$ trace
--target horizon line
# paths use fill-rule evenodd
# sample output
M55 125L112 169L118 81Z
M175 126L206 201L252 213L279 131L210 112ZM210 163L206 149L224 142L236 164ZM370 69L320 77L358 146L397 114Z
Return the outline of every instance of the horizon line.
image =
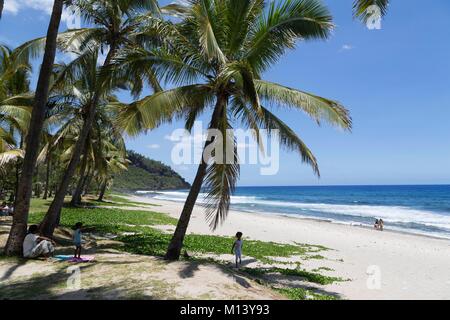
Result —
M435 184L341 184L319 185L248 185L236 186L237 188L242 187L361 187L382 186L435 186L450 186L450 183L439 183Z

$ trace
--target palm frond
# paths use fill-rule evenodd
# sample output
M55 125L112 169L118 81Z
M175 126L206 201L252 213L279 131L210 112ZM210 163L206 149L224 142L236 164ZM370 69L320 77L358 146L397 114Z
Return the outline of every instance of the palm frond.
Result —
M205 101L210 94L210 88L205 85L188 85L190 86L179 87L174 89L157 92L152 95L132 103L125 107L117 110L117 117L115 121L116 126L131 136L137 135L144 130L151 130L163 123L169 123L176 118L182 117L189 109L204 105Z
M269 6L267 13L260 16L248 34L246 48L246 52L244 58L248 60L258 73L262 73L267 67L276 62L281 55L288 49L294 48L295 40L323 39L327 38L334 27L332 21L332 17L327 8L318 0L286 0L284 1L273 1Z
M206 202L206 219L213 231L226 219L230 206L231 196L235 189L236 184L240 174L240 166L238 156L236 143L233 135L229 133L228 129L231 129L226 113L225 107L223 113L220 118L217 129L221 132L223 139L214 139L208 148L213 147L212 157L209 161L204 180L204 186L207 191Z
M216 30L214 22L214 9L213 2L216 6L218 4L211 0L199 0L193 7L192 11L194 15L197 26L196 25L199 36L199 44L203 54L210 60L215 60L221 63L226 63L226 57L222 51L219 44L215 30Z
M278 106L283 106L298 109L303 111L320 124L322 120L346 130L351 130L352 124L352 120L347 109L337 102L308 93L279 85L274 83L261 80L255 80L255 85L262 100L269 102Z
M23 158L24 156L24 150L20 149L11 149L13 150L3 151L5 152L0 152L0 168L4 167L9 162L17 160L19 158Z
M314 155L311 151L306 145L290 127L268 110L266 108L262 107L264 115L261 121L267 130L270 135L274 130L278 130L279 137L281 145L285 147L290 151L295 151L299 153L303 162L311 166L315 174L320 177L320 173L318 164L316 159Z

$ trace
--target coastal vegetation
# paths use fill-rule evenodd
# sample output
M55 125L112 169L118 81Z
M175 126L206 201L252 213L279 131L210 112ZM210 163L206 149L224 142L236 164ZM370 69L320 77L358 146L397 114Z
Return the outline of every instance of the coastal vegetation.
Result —
M100 286L98 281L92 279L89 269L101 264L104 271L108 262L102 263L105 254L131 254L131 256L122 256L127 261L146 261L143 257L155 257L162 260L171 237L166 228L176 226L177 220L166 214L156 212L157 208L145 203L133 202L120 195L109 195L104 199L109 208L96 206L95 199L86 198L82 208L64 207L55 239L58 243L57 254L71 254L71 240L65 235L70 234L71 227L80 220L90 231L86 236L88 240L88 254L96 254L97 261L83 266L83 288L90 287L89 298L103 298L108 291ZM328 248L307 244L284 244L260 241L246 240L246 259L253 261L254 266L234 270L230 264L224 260L224 255L228 254L233 238L200 234L190 234L186 236L185 247L190 256L182 256L182 261L191 264L206 264L217 265L227 273L243 276L271 291L289 299L300 300L335 299L340 297L331 293L326 294L322 290L314 289L314 285L325 285L345 280L340 278L321 274L317 271L305 271L300 264L279 265L275 258L296 256L302 259ZM38 292L46 298L62 297L67 293L65 288L66 278L64 268L68 267L67 263L59 262L54 266L63 268L55 272L41 270L39 274L34 274L24 278L5 279L0 286L0 298L11 298L26 299ZM33 199L31 203L30 223L39 223L45 214L51 200ZM143 292L136 296L136 289L123 288L121 293L127 298L152 298ZM167 284L159 282L151 285L158 286L159 298L172 297L164 289ZM288 284L276 280L280 277L301 281L303 285ZM26 261L21 259L14 262L22 265L40 263L39 261ZM132 263L129 270L123 269L121 272L125 277L135 271ZM0 256L0 265L11 262L10 258ZM121 204L134 205L138 207L133 209L121 207ZM31 292L28 287L35 287L37 291ZM112 275L114 264L109 266ZM71 201L67 197L66 206ZM26 282L28 289L24 287Z
M254 129L258 138L258 129L280 130L282 144L289 149L299 152L302 160L312 166L314 171L319 174L317 160L302 140L264 105L277 105L301 110L318 122L326 121L345 129L351 129L351 120L346 109L336 102L311 94L262 80L261 75L289 49L294 48L296 40L326 39L333 27L332 18L325 6L315 0L288 0L267 5L264 1L193 1L187 6L170 5L165 11L182 17L180 22L165 19L156 1L114 1L76 0L66 2L78 9L88 27L58 34L64 0L55 0L47 37L30 41L16 49L13 55L13 72L24 73L23 66L40 52L45 53L35 95L28 105L32 111L25 131L21 132L21 147L25 145L22 163L16 163L15 217L6 249L7 254L19 253L21 241L25 235L35 168L40 152L44 151L48 161L47 170L50 176L52 150L59 141L55 136L47 138L47 145L41 150L41 138L46 121L51 125L48 114L64 102L71 107L76 106L78 121L71 121L71 131L59 123L60 135L69 131L75 138L71 148L66 153L66 162L51 205L40 226L41 233L51 236L60 218L61 207L76 172L80 175L73 197L72 206L79 203L93 168L88 165L89 157L93 158L93 140L112 135L117 167L125 166L126 158L122 139L112 124L108 132L95 132L91 129L101 116L101 110L117 114L117 125L129 134L134 135L180 116L186 117L186 128L190 129L199 115L209 109L213 110L209 128L224 132L233 126L230 116L240 119L241 124ZM229 201L239 175L239 168L236 150L234 145L235 164L221 164L215 159L209 163L201 162L166 256L170 260L178 259L194 205L202 186L208 189L207 218L214 229L226 218L229 207ZM118 101L112 94L117 88L126 88L137 98L145 86L150 86L155 93L126 106ZM68 65L59 66L54 64L57 48L76 57ZM364 13L370 2L355 2L355 15L365 19ZM17 92L8 92L2 99L2 108L9 107ZM101 182L99 201L103 198L111 173L106 173ZM163 90L160 81L181 85L173 89ZM50 181L46 181L44 196L48 197ZM226 154L227 144L236 145L233 140L222 145ZM384 12L388 2L379 0ZM205 149L215 144L213 140L205 144ZM11 124L9 134L15 135ZM12 153L9 147L2 151ZM101 54L104 62L98 63Z
M133 151L127 150L127 157L129 162L127 170L117 174L113 179L112 190L121 192L125 192L145 190L164 190L187 189L191 186L180 175L169 167L158 161L152 160Z

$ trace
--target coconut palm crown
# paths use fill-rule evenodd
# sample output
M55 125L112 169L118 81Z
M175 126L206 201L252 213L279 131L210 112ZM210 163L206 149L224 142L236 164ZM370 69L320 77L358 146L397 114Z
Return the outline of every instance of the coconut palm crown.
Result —
M263 74L300 40L326 39L333 28L332 18L326 7L318 0L288 0L269 3L262 0L192 0L181 14L181 21L168 22L156 19L144 26L149 34L159 35L163 44L157 49L130 48L115 61L118 68L132 74L149 67L160 80L176 86L172 89L159 91L132 104L120 112L117 121L130 135L137 134L144 129L151 129L175 118L184 118L186 128L191 129L196 119L203 113L212 112L209 128L220 130L225 138L227 129L243 126L254 130L257 142L260 129L279 130L280 143L289 150L297 151L303 161L311 166L315 173L319 175L317 160L311 151L295 132L272 112L270 107L299 110L305 113L318 123L325 121L347 130L351 128L351 119L347 110L337 102L261 79ZM202 186L208 190L206 217L213 229L217 228L227 215L230 203L230 198L239 175L239 163L220 163L214 159L202 160L168 251L166 259L178 259L184 237L193 207ZM237 158L236 146L230 148L223 144L224 153L232 152L232 157ZM210 141L205 143L205 148L215 142Z

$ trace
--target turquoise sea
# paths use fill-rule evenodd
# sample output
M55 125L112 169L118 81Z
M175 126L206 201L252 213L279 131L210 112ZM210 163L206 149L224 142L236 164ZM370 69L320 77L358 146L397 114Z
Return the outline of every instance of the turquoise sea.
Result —
M242 211L266 214L277 214L325 220L330 222L357 225L372 226L376 218L382 218L385 222L386 229L429 235L450 239L450 185L411 185L407 186L313 186L265 187L238 187L232 198L232 209ZM159 192L143 191L137 193L158 199L182 202L186 199L188 190L181 190L177 191L165 191ZM197 203L203 203L205 194L201 194Z

